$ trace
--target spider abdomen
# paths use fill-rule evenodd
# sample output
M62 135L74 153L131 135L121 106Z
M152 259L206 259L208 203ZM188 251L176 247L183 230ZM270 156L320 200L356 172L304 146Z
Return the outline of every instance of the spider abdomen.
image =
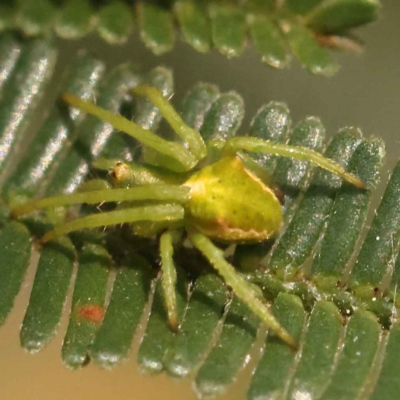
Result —
M195 173L184 185L190 187L190 199L185 205L185 212L188 223L194 226L203 233L215 239L230 242L254 242L266 240L274 236L281 229L282 217L281 205L275 194L258 178L246 169L238 156L223 158L219 161Z

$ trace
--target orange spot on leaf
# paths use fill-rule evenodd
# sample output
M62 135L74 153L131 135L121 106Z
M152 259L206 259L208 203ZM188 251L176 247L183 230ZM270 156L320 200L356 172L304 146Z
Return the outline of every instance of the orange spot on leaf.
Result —
M100 323L103 319L104 315L104 307L97 305L83 305L85 306L81 306L78 310L78 315L86 320L90 322L96 323Z

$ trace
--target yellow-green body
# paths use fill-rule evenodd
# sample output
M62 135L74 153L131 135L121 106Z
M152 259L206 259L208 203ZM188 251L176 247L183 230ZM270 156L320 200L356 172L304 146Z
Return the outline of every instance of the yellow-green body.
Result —
M256 176L246 169L238 156L226 157L213 164L208 166L193 174L183 185L190 187L190 198L185 204L185 215L186 223L194 227L204 234L214 239L229 242L255 242L269 239L279 232L282 222L282 213L280 203L273 191L268 187Z

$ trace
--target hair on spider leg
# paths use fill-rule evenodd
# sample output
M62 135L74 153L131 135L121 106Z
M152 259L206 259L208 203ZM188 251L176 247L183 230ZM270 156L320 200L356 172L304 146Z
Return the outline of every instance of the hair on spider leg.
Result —
M106 203L104 201L100 203L96 206L96 208L99 212L103 212L102 211L101 207Z

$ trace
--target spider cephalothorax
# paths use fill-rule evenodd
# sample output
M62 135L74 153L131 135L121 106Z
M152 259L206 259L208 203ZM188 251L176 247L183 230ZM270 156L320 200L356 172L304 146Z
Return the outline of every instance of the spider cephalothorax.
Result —
M292 346L296 346L296 342L277 321L254 289L225 259L223 253L210 239L225 242L260 242L275 236L279 232L282 222L282 216L279 193L265 172L243 151L267 153L309 161L338 175L362 189L363 183L355 176L347 172L338 164L309 149L273 143L258 138L246 137L236 137L223 142L210 141L206 144L199 133L185 124L170 104L156 88L140 86L133 90L133 94L147 96L157 107L182 141L168 141L128 120L69 94L62 96L67 103L103 120L138 140L144 145L144 165L131 164L112 161L104 164L112 167L113 187L48 198L31 202L14 209L10 215L16 217L41 208L86 203L115 202L119 204L115 210L86 216L58 226L40 240L44 242L80 229L130 223L135 234L143 236L160 235L160 251L163 276L163 287L170 326L176 331L178 325L175 295L176 274L173 259L173 238L177 230L185 229L191 242L210 262L237 296L277 335Z

